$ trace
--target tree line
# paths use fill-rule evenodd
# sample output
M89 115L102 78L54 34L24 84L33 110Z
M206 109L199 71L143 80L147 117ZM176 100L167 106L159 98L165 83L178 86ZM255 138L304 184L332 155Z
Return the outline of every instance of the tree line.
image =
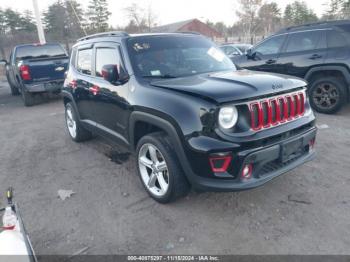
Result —
M57 0L42 13L42 18L46 34L47 40L52 41L60 41L68 45L78 38L87 34L112 30L123 30L130 33L149 32L158 22L158 18L151 5L147 6L141 6L135 2L124 8L122 15L128 19L127 26L118 26L114 28L109 24L109 18L111 14L107 0L90 0L86 8L82 7L78 0ZM350 18L350 0L328 0L326 11L319 18L312 9L308 7L305 1L297 0L289 4L282 10L276 2L266 2L263 0L237 0L239 2L232 0L236 7L235 14L233 12L232 18L237 17L236 21L231 25L227 25L222 22L213 23L207 19L206 23L214 28L218 31L225 37L237 36L242 37L267 36L283 27L285 27L323 20L345 19ZM4 47L11 44L37 41L36 32L36 28L32 12L28 10L23 12L19 12L10 8L4 9L0 7L0 51L4 57Z

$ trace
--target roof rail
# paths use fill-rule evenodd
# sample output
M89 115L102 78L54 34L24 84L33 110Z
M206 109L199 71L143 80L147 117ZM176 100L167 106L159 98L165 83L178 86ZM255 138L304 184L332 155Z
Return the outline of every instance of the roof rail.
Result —
M201 33L193 31L178 31L180 32L175 32L177 33L186 34L201 35Z
M121 31L109 31L111 32L106 32L94 34L83 37L77 40L78 41L82 41L99 37L116 36L120 37L124 37L129 36L129 34L125 32Z
M350 21L348 20L333 20L329 21L321 21L305 24L295 26L291 26L284 29L286 31L288 31L294 29L305 27L321 25L333 24L342 23L349 23Z

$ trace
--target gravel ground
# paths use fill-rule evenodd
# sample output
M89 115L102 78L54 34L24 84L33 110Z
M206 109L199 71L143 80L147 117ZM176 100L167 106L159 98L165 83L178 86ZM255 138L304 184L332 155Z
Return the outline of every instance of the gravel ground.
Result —
M12 97L6 82L0 82L0 192L4 192L11 184L15 189L15 199L20 204L22 215L35 250L39 254L72 254L83 248L88 248L86 254L283 254L350 254L350 192L349 188L350 182L350 133L349 106L337 115L318 115L319 134L316 147L318 154L316 159L257 189L238 193L192 193L187 197L169 205L160 205L148 197L135 173L134 159L115 148L110 148L99 138L80 144L71 141L64 127L64 111L62 102L57 98L30 108L24 108L20 97ZM73 190L75 194L63 202L56 196L59 189ZM2 197L0 206L5 203Z

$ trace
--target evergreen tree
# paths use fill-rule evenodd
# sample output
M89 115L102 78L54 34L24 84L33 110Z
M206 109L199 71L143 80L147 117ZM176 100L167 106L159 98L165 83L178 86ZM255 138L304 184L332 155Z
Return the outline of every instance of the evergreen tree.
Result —
M44 19L44 23L46 31L56 40L68 38L67 32L66 19L66 11L64 3L60 0L57 0L57 1L48 7L47 11L43 13Z
M87 13L89 22L89 30L92 32L103 32L109 29L108 22L109 17L112 13L108 11L108 5L107 0L90 0Z
M6 29L9 33L14 34L20 29L21 25L20 21L21 21L21 14L9 8L7 8L3 13L5 21L5 25Z
M84 35L84 31L83 27L85 23L84 15L84 11L79 3L75 0L65 0L66 16L66 23L67 29L69 33L69 36L73 38L77 38L83 35Z
M299 25L312 22L318 21L318 17L317 16L307 5L304 1L295 1L291 4L287 4L284 14L284 25L287 26Z

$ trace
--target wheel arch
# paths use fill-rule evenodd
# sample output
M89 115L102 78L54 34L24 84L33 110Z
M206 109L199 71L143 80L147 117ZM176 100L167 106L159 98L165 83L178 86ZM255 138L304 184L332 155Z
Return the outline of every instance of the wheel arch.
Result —
M188 162L183 146L183 141L180 136L175 126L169 121L153 114L138 111L134 111L130 116L129 127L130 149L134 152L138 143L135 139L135 127L138 122L145 122L154 126L159 130L156 131L164 131L168 135L177 156L180 162L181 166L185 172L187 178L190 180L191 176L188 174L194 174Z
M325 77L330 76L337 77L341 77L345 83L346 85L346 90L348 95L348 99L349 99L350 89L350 75L349 68L348 70L345 66L335 65L326 65L328 66L324 66L314 67L309 70L305 76L305 79L310 83L318 76Z
M70 102L73 106L77 115L79 121L80 119L80 115L76 104L74 98L72 94L64 90L61 91L61 92L63 99L63 101L64 105L65 105Z

